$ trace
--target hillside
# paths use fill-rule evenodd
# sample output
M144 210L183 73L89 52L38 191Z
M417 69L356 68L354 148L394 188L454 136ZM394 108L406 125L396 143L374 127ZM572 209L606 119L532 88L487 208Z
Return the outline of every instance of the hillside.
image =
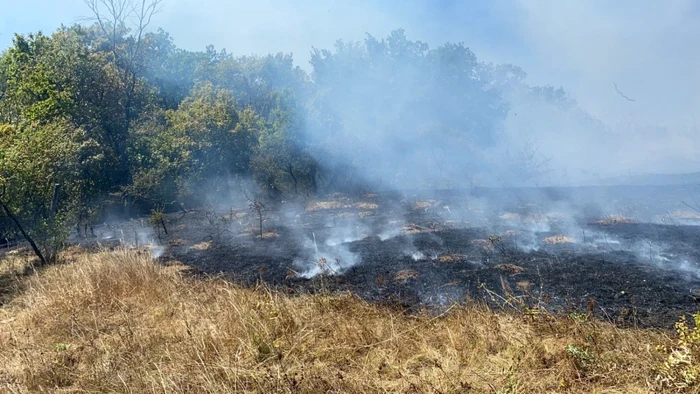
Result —
M172 261L169 266L157 265L148 255L134 250L90 253L74 249L61 256L68 263L49 267L31 276L17 276L28 260L21 252L4 256L0 261L3 277L20 288L0 310L0 365L0 383L11 392L85 392L444 392L539 393L547 392L618 393L643 393L658 385L659 367L668 355L662 347L674 345L667 333L648 330L619 329L608 323L589 320L585 314L555 317L534 309L500 314L477 304L454 306L438 316L425 313L407 314L387 306L370 305L349 294L284 295L265 288L245 289L215 278L196 279L184 273L184 267Z
M623 176L606 178L599 181L601 185L622 185L645 186L683 185L695 185L700 184L700 172L693 172L695 173L673 174L643 174Z

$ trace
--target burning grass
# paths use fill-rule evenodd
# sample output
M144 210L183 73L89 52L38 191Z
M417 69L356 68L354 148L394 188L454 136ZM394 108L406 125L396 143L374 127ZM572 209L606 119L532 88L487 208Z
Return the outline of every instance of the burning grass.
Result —
M49 267L24 280L24 290L0 310L0 383L11 392L43 391L86 392L493 392L507 393L578 392L648 393L667 354L655 345L675 346L668 336L657 331L621 329L579 315L556 318L544 314L496 313L479 304L454 306L439 316L422 313L408 315L399 310L369 304L349 294L287 296L265 288L245 289L215 278L201 280L182 275L182 267L157 265L146 253L120 251L73 255L73 263ZM395 277L414 278L411 270L399 271ZM18 263L3 259L0 267Z

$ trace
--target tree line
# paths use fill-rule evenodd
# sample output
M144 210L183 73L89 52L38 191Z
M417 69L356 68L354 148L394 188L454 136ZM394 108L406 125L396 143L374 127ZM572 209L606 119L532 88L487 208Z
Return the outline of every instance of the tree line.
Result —
M127 24L126 11L115 8L100 9L98 5L129 2L88 2L96 17L92 24L61 27L51 34L15 35L12 46L0 53L0 200L8 209L0 212L0 238L16 238L18 229L6 212L11 212L32 234L47 241L64 239L69 225L79 226L97 219L108 206L127 203L146 209L176 209L203 203L204 190L226 194L241 180L252 180L268 199L357 190L373 182L401 183L422 160L431 161L437 145L458 149L447 153L464 157L452 171L463 171L478 150L492 145L499 139L499 127L506 115L513 90L562 106L572 105L565 92L548 87L528 87L524 72L515 66L484 64L463 44L446 43L433 49L423 42L409 40L401 28L382 40L368 34L363 42L337 41L333 49L312 48L309 72L295 65L291 54L236 56L210 46L201 52L179 49L165 30L146 31L158 3L135 2L143 7L128 10L137 22ZM408 149L421 153L403 160ZM52 201L60 201L52 213Z

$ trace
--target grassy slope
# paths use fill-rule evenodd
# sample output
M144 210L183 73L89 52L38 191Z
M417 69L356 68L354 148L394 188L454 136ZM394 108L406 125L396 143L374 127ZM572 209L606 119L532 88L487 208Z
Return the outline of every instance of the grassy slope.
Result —
M667 334L645 330L619 330L606 323L578 319L496 313L477 305L455 307L442 316L410 316L366 303L350 295L287 296L264 289L241 289L218 279L200 280L185 277L177 266L165 267L154 264L146 254L120 251L93 254L73 253L70 264L54 266L20 280L21 292L0 311L0 391L23 392L59 388L66 391L117 392L438 392L543 393L547 392L618 393L650 392L656 369L666 357L655 345L672 345ZM13 261L0 261L6 272Z

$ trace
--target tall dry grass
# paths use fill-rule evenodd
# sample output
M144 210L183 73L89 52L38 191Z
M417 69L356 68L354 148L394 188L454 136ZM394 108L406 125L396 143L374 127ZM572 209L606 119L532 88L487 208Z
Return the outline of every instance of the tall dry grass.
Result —
M78 255L73 263L50 267L24 280L22 292L0 310L0 392L108 392L149 393L305 392L530 393L578 392L583 393L641 393L651 391L656 367L662 363L665 355L656 350L656 344L670 344L670 339L663 333L641 330L624 330L580 316L557 318L497 313L476 305L454 307L442 316L419 315L411 316L363 302L349 294L288 296L264 289L241 289L222 280L189 278L176 266L166 267L155 264L147 254L121 251Z

